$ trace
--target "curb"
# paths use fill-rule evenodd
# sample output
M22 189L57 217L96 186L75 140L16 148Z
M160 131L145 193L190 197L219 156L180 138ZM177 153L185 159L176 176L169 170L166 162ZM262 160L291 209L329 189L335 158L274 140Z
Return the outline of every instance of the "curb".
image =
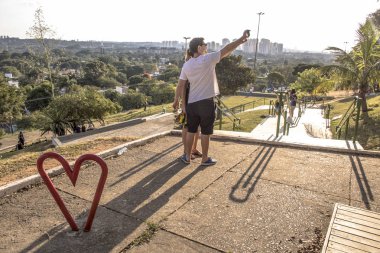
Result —
M347 149L330 147L312 146L307 145L303 144L291 143L281 142L266 140L255 139L251 137L245 136L243 135L246 133L242 133L234 132L237 133L235 136L231 136L231 134L225 133L222 131L215 130L213 136L212 134L211 139L220 140L241 141L243 142L264 145L269 145L279 147L284 147L304 150L326 152L331 152L340 154L355 155L367 156L374 157L380 157L380 152L376 151L361 150ZM171 130L171 135L181 135L181 130Z
M120 156L124 151L120 149L135 147L144 145L154 140L170 134L171 132L170 130L168 131L162 132L158 134L148 136L141 139L125 143L104 151L100 152L96 154L102 158L105 159L111 156L118 155L119 150L121 152ZM30 176L10 183L2 186L0 186L0 198L13 193L29 186L41 183L42 179L38 173L34 175ZM53 177L64 173L64 170L62 166L58 166L53 168L46 171L49 177ZM73 166L75 161L71 161L68 165Z

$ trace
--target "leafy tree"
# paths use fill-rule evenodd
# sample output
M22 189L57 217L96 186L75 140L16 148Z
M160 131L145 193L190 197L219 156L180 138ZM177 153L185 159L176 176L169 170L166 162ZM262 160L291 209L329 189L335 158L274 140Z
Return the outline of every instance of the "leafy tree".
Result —
M40 110L48 106L52 99L51 98L51 84L47 82L46 82L41 85L39 85L33 89L28 93L26 103L25 101L26 107L29 111L33 112L37 110Z
M330 65L323 67L324 71L329 72L334 71L343 81L341 82L345 85L359 90L359 95L362 99L362 111L367 112L366 94L368 91L370 85L370 81L375 82L379 82L380 78L379 72L380 68L380 46L379 42L380 36L379 31L376 29L368 19L363 25L362 23L357 31L358 42L354 47L352 51L348 53L341 49L336 47L330 47L326 49L333 52L336 56L335 61L339 64L335 65Z
M5 60L10 59L10 55L8 51L7 50L3 50L2 54L1 52L0 55L0 61L1 61Z
M176 65L172 64L173 65L169 65L166 70L165 70L159 75L158 79L163 81L167 82L174 79L174 80L178 80L178 77L180 73L180 70Z
M234 94L236 90L245 86L250 83L254 83L255 78L253 73L251 69L241 64L242 56L237 56L231 55L231 56L224 58L220 63L216 65L216 72L220 89L220 93L223 95L229 95Z
M86 63L83 69L84 73L83 83L86 84L91 85L95 85L98 83L98 79L99 79L106 76L108 72L108 69L106 64L105 63L98 60L97 60Z
M271 85L275 85L280 86L278 85L284 84L285 79L283 75L280 73L276 72L273 72L269 73L267 77L268 81L269 84Z
M21 117L23 109L25 99L20 89L8 85L2 75L0 75L0 122L8 123L11 125L14 120Z
M16 78L21 76L21 74L19 70L16 67L12 66L2 66L4 67L0 67L0 72L7 73L12 73L13 77L17 77Z
M140 66L136 65L132 65L134 66L129 66L127 69L126 73L128 78L131 77L135 75L139 75L144 73L144 68Z
M37 125L43 132L52 131L56 134L61 135L66 129L70 129L73 131L75 127L86 122L90 123L94 120L97 120L104 124L104 117L108 114L120 111L120 106L107 99L101 94L94 89L90 88L82 88L74 85L71 92L56 98L50 103L48 107L43 110L38 120Z
M303 72L308 69L314 68L318 68L321 66L317 64L307 64L301 63L294 67L294 69L292 73L294 76L298 76L298 74Z
M323 77L319 69L311 68L312 69L307 69L298 75L296 82L291 84L290 87L291 89L295 89L299 92L304 93L313 94L317 93L318 89L317 88L321 85L322 85L326 82L326 78Z
M128 82L131 86L132 85L138 84L143 82L144 78L142 75L135 75L128 78Z
M51 66L52 58L51 46L48 44L48 40L46 39L53 37L56 33L46 24L42 9L38 8L35 12L34 18L35 17L33 26L31 27L27 33L28 35L38 41L41 45L43 47L45 60L49 75L49 79L52 84L52 95L54 98L54 88L52 76L52 70Z
M164 84L160 84L162 85L155 85L153 86L149 95L151 98L151 103L155 105L159 105L161 104L168 103L174 100L175 92L175 90L174 85Z
M129 89L127 94L122 95L119 102L123 109L123 110L127 110L140 108L144 105L146 97L145 95L139 92L137 92L131 89Z
M115 90L109 89L104 92L105 99L106 98L116 103L119 102L120 98L121 98L121 94Z

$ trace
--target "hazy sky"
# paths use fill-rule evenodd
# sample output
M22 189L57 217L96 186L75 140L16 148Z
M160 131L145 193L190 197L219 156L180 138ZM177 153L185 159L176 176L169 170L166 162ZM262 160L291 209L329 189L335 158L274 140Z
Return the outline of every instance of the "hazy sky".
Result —
M255 0L231 0L217 1L193 0L189 1L173 0L44 0L0 0L0 35L7 35L13 37L26 38L26 32L33 23L35 10L39 7L43 9L46 21L57 33L57 38L66 39L117 41L156 41L171 40L184 41L183 36L196 37L203 37L208 41L215 41L221 43L222 38L227 38L231 40L240 36L244 29L252 29L251 37L256 38L258 19L257 12L265 12L261 17L259 39L266 38L274 42L283 43L285 48L303 50L321 51L329 46L336 46L341 48L353 46L355 42L356 30L359 24L364 22L367 15L374 12L380 8L380 0Z

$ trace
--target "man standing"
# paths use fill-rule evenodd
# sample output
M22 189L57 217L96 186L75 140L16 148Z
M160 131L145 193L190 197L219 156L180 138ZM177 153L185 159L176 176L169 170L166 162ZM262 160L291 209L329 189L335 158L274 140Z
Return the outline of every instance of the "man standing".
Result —
M191 83L187 107L182 102L182 109L187 113L188 127L188 132L186 138L185 154L180 158L184 163L189 164L190 162L191 149L193 144L194 136L200 125L201 129L202 160L201 165L205 166L214 165L217 161L208 156L208 152L210 139L210 135L213 134L213 128L215 117L215 108L213 98L219 94L219 89L216 76L215 67L223 58L228 56L240 45L247 41L249 34L249 30L245 30L242 36L237 40L227 45L220 51L212 53L207 53L207 45L204 41L204 38L193 38L189 44L189 48L192 58L187 61L183 66L179 80L178 87L181 87L183 96L185 91L182 87L184 87L187 80Z

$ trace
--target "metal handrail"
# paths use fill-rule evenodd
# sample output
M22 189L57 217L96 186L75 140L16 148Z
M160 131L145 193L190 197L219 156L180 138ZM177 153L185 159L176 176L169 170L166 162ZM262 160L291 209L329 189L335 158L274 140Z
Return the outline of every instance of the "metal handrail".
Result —
M349 125L349 121L352 116L356 110L355 127L353 141L354 143L357 139L357 133L359 124L360 112L361 103L361 99L357 97L356 96L353 102L348 109L342 119L336 127L336 134L338 135L338 139L340 139L341 134L343 126L345 126L345 139L347 140L348 131Z
M225 115L233 124L233 131L234 131L236 127L240 126L241 122L241 119L236 116L222 101L219 97L215 97L216 101L214 101L214 103L218 109L220 113L219 116L219 130L221 130L222 122L222 115ZM236 123L237 122L239 123Z
M341 128L344 123L345 125L346 117L348 113L354 106L357 101L358 97L355 97L353 101L349 107L340 121L336 127L336 131L340 128ZM355 109L354 107L353 111Z

